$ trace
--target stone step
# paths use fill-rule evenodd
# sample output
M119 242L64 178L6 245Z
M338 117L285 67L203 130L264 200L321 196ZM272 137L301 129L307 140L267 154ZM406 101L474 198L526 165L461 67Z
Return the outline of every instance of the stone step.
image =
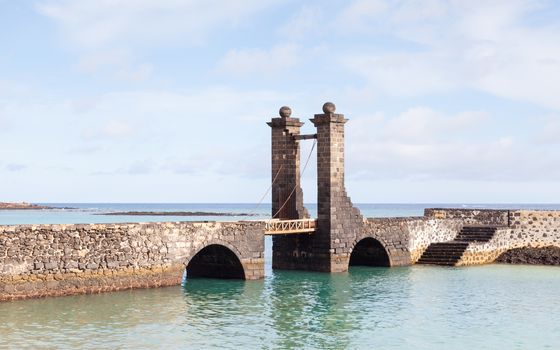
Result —
M460 252L426 252L421 256L424 257L461 257L464 252L462 251Z
M474 240L486 240L488 241L492 239L494 237L485 237L479 236L467 237L463 236L461 237L457 237L453 240L459 242L468 242Z
M462 229L454 240L447 242L442 242L430 244L419 259L417 263L422 264L426 264L452 266L458 262L468 247L470 243L477 242L488 242L495 236L496 227L482 226L465 226Z
M459 237L492 237L495 235L493 234L468 234L460 233L456 236Z
M467 233L461 232L457 235L460 236L494 236L495 233Z
M437 262L444 263L457 263L459 260L459 258L455 259L422 259L418 260L418 263L421 264L428 262L433 263L439 263Z
M442 256L447 256L451 257L460 256L465 252L463 251L452 251L454 252L446 251L427 251L421 256L435 256L433 255Z
M431 247L433 246L428 247L428 249L433 250L435 249L440 250L458 250L462 251L466 249L467 247L467 245L463 245L465 246L443 246ZM464 242L468 244L470 242Z
M477 231L460 231L459 235L460 234L469 235L475 235L479 234L486 235L494 235L495 233L495 232Z
M491 240L491 238L461 238L457 240L459 240L465 242L487 242Z
M473 231L489 231L496 230L496 228L494 227L463 227L462 230Z
M498 227L490 226L463 226L462 230L474 230L472 231L481 230L489 231L492 230L496 230L497 228Z
M462 252L464 251L466 247L443 247L439 246L441 247L428 247L426 250L426 252L431 251L438 251L453 252L457 251L458 252Z
M429 245L432 246L454 246L461 247L469 245L467 244L469 243L453 241L448 241L450 242L443 242L433 243Z
M419 264L428 265L445 266L455 266L455 263L449 263L433 262L423 262Z
M420 260L416 263L419 264L423 264L442 265L453 266L459 261L455 260L451 261L435 260Z

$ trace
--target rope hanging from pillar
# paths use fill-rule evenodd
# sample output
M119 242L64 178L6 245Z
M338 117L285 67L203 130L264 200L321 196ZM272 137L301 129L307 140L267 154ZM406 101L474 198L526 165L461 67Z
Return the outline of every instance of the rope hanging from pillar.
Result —
M287 198L283 204L278 210L272 217L273 220L282 210L286 205L298 187L300 183L296 183L294 187ZM312 154L317 142L317 140L315 139L312 146L305 163L301 173L301 177L303 177L303 173L304 174L310 160Z
M251 212L251 214L254 214L260 206L272 188L278 177L283 167L283 163L279 168L276 174L273 179L271 184L268 188L255 207Z

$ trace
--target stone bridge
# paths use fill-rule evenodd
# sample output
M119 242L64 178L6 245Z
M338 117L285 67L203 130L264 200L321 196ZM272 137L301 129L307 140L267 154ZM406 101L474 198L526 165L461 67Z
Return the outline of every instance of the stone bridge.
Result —
M272 220L264 221L105 224L79 225L32 225L0 226L0 300L56 295L87 293L180 284L185 273L189 277L237 278L250 280L264 278L264 234L273 235L272 268L285 269L344 272L352 265L391 266L411 265L430 253L429 245L453 244L466 224L493 226L495 234L483 242L461 243L464 248L457 257L458 265L493 262L498 255L512 248L528 247L560 246L560 212L485 210L427 209L424 217L365 219L346 193L344 174L344 126L347 121L343 115L335 113L335 104L325 103L322 114L316 114L311 120L317 131L314 135L300 135L302 121L291 116L289 107L280 108L280 117L275 117L268 123L272 132ZM300 142L313 139L317 147L317 192L318 216L312 220L303 202L303 192L300 185Z
M134 288L179 285L186 270L188 277L215 277L220 278L259 279L264 276L264 222L249 222L226 222L198 223L194 222L69 225L32 225L0 226L0 300L6 300L53 295L63 295L120 290Z

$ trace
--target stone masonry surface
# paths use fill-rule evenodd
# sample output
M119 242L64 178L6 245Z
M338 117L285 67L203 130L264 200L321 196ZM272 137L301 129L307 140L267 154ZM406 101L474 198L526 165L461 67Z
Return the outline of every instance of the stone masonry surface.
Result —
M240 261L246 279L258 279L264 277L264 222L224 222L202 223L191 222L171 223L99 224L83 225L34 225L0 226L0 301L34 297L88 293L146 287L177 285L181 283L183 273L191 258L203 248L215 244L223 246L231 250Z
M503 253L513 249L526 248L560 247L560 211L534 210L505 210L461 209L425 209L425 217L456 219L460 220L463 225L481 225L498 227L491 241L470 243L457 265L468 265L492 263Z

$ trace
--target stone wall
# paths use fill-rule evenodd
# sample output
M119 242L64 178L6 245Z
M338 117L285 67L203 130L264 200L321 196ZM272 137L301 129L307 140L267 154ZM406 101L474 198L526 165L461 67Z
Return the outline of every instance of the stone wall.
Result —
M509 226L509 216L510 210L473 209L428 208L424 212L424 216L426 217L438 219L459 219L466 225L477 225L500 226Z
M260 222L224 222L206 223L185 222L179 223L98 224L86 225L34 225L0 226L0 300L6 300L53 295L64 295L136 288L175 285L180 284L183 273L190 260L203 248L216 244L226 247L236 255L240 261L245 279L258 279L264 277L264 224Z
M541 211L519 210L512 210L510 213L510 227L499 228L491 241L484 243L474 243L470 244L459 263L459 265L468 265L489 263L493 262L503 253L512 249L528 247L533 248L556 247L560 247L560 211Z
M461 221L454 219L437 219L418 217L403 217L401 218L371 218L367 220L367 228L360 236L356 237L354 245L362 239L371 237L381 242L387 251L391 261L391 266L398 266L409 265L416 262L430 243L442 242L452 240L457 234L462 226Z
M407 220L409 238L408 243L408 247L410 254L411 262L416 263L428 246L432 243L444 242L453 240L457 235L463 226L463 222L458 219L436 219L428 217Z
M425 209L426 218L443 219L458 219L464 225L485 225L498 227L494 236L489 242L480 243L476 242L470 244L457 265L470 265L490 263L495 261L501 254L509 250L521 248L531 248L560 247L560 211L534 210L498 210L476 209L448 209L439 208L435 209Z

